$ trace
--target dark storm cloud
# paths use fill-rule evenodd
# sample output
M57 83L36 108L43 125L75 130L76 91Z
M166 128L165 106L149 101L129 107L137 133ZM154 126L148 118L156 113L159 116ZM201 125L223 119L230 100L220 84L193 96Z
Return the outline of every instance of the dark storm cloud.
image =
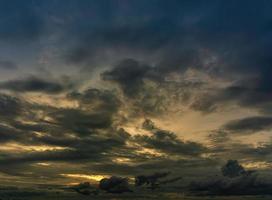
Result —
M90 137L90 135L86 137L70 137L64 134L63 134L61 139L58 135L56 135L52 134L33 138L34 141L41 144L44 144L56 146L65 147L77 150L80 152L84 153L89 154L91 160L92 155L95 154L99 157L104 158L102 157L107 157L106 153L108 153L114 156L114 152L109 152L114 149L118 152L118 151L124 149L122 148L127 149L125 146L127 140L129 140L130 135L124 134L123 133L116 130L112 130L112 132L108 134L98 133L100 132L93 133ZM114 148L120 148L119 150Z
M26 3L16 2L19 6L13 9L10 3L3 3L5 17L9 16L12 20L4 20L7 25L2 27L19 27L10 25L13 19L17 22L25 21L28 26L24 26L19 30L23 30L22 37L28 32L34 33L37 28L35 21L46 18L46 23L52 33L60 34L63 39L57 42L60 48L68 49L67 60L75 65L82 64L84 68L92 68L99 67L100 63L109 66L128 57L140 62L132 67L115 67L105 73L109 79L119 83L128 94L138 91L146 74L155 72L157 77L164 78L166 74L171 72L182 73L189 68L196 68L220 77L232 79L234 74L242 80L253 75L257 76L261 85L268 87L271 61L269 53L271 45L271 17L269 8L272 3L265 1L256 2L250 0L245 7L243 2L232 1L228 2L218 1L207 2L203 1L194 1L186 2L174 1L169 3L158 0L144 3L140 1L124 2L107 1L78 3L69 0L64 7L58 1L42 3L31 1ZM192 107L199 110L215 111L214 106L199 101ZM255 92L247 91L248 96L243 102L253 104ZM263 100L270 99L269 92L257 92ZM15 34L21 31L11 31ZM22 17L22 13L29 13ZM237 95L232 98L241 98ZM121 75L127 72L127 76ZM8 12L9 8L13 12ZM61 27L61 31L56 27Z
M120 103L117 97L112 92L107 90L90 89L81 93L77 92L69 93L68 98L78 101L80 107L72 109L59 108L51 106L32 104L21 99L7 95L1 94L0 99L1 104L0 108L2 123L0 129L0 143L14 142L20 145L33 145L35 146L44 145L52 147L61 147L65 149L51 150L42 152L36 151L25 153L18 152L13 154L9 151L1 153L1 161L3 170L8 163L17 166L29 163L43 162L44 161L76 163L83 162L103 162L103 160L110 160L125 152L132 151L126 145L126 141L129 140L130 135L124 131L112 128L112 117L118 110ZM53 121L47 121L37 115L37 113L44 113L45 116L51 117ZM20 119L32 122L26 123ZM7 172L11 170L6 169Z
M198 96L191 105L192 109L204 112L211 112L220 109L224 108L225 105L230 104L235 104L240 106L245 107L256 109L264 113L271 113L271 107L272 109L271 100L272 100L270 84L268 84L269 80L268 78L262 75L257 78L246 78L243 80L236 82L230 86L220 89L214 89L213 91L207 92Z
M270 82L265 78L260 78L257 80L248 80L246 81L250 83L248 87L246 87L243 85L239 87L235 87L227 88L223 93L228 96L226 100L235 101L237 101L239 105L240 105L244 107L248 107L257 109L262 112L266 113L270 113L271 109L271 99L272 99L271 95L271 91L272 91L269 85L270 84L264 84L263 81L267 81ZM254 86L250 86L252 84Z
M116 83L124 93L130 106L129 111L137 114L161 116L163 111L168 111L174 100L190 105L192 109L205 112L213 112L235 104L248 108L252 108L267 114L271 112L272 105L271 68L271 29L271 2L263 0L257 1L181 1L175 0L170 2L162 0L138 1L65 1L43 1L0 1L0 42L6 45L5 52L13 56L17 64L20 59L32 63L28 58L21 59L21 48L13 48L22 45L32 54L35 50L35 61L46 53L57 57L59 64L70 64L79 68L89 79L88 73L102 66L108 69L100 75L106 83ZM228 133L244 134L271 129L270 117L253 117L230 122L221 128L222 134L213 137L214 143L222 143L227 139L226 145L207 150L203 145L193 142L186 142L180 139L172 132L152 128L149 135L130 136L123 131L119 133L114 126L115 119L122 103L112 91L92 89L79 93L75 88L60 81L32 77L24 79L2 82L0 88L15 92L43 92L49 94L68 92L67 98L77 101L79 108L69 109L43 105L21 104L20 100L6 95L0 95L1 133L1 142L14 141L20 144L59 146L68 149L15 155L10 152L1 157L1 164L7 163L19 164L46 161L73 163L78 162L96 164L96 170L100 172L133 173L152 172L158 167L172 169L181 173L205 176L214 170L218 163L207 159L197 160L205 152L217 155L218 160L230 156L251 159L269 160L270 145L255 148L233 142ZM201 88L202 82L180 82L168 79L170 74L181 75L188 69L192 69L207 75L212 79L213 85L206 90ZM189 157L198 161L171 160L153 156L137 154L142 146L175 157ZM132 160L133 165L115 163L113 160L120 157ZM15 68L13 64L4 60L0 64L0 68ZM219 89L215 85L222 80L233 83ZM55 71L55 61L48 60L49 71ZM127 142L137 144L139 149L126 147ZM40 112L46 117L50 117L49 122L39 117ZM32 124L23 123L24 119ZM205 171L202 166L209 168Z
M5 82L1 82L0 84L0 88L12 91L19 92L35 92L54 93L58 93L62 92L71 87L71 85L66 85L63 83L51 80L46 80L46 79L33 76L23 79L13 80L10 80Z
M23 133L13 128L9 127L5 125L0 125L0 143L4 143L10 141L15 141L19 139L22 134Z
M181 155L199 155L205 151L205 147L204 147L200 144L193 142L185 142L179 139L178 138L174 133L166 131L160 130L154 132L152 136L145 136L147 135L140 136L136 136L136 141L140 143L142 146L160 151L165 153Z
M254 117L250 117L238 120L235 120L231 121L224 125L224 128L228 131L238 134L249 134L254 133L260 131L266 130L270 130L272 127L272 119L271 117L261 116L258 116Z
M153 63L164 71L181 71L189 67L195 67L200 68L207 65L218 66L216 72L225 71L232 73L233 71L251 73L261 71L268 66L271 60L269 54L271 40L269 36L271 27L270 14L268 7L272 5L268 1L262 1L257 4L253 1L249 1L246 8L243 2L231 1L232 2L214 1L208 3L204 1L198 1L182 2L178 1L167 3L160 1L154 1L144 4L140 2L108 4L110 10L116 12L108 12L107 15L100 15L98 19L100 26L86 23L83 27L78 25L73 28L77 29L81 40L74 35L72 36L77 44L68 57L75 62L87 62L90 67L93 67L94 60L99 60L103 63L103 57L109 57L106 52L112 52L115 56L115 61L126 57L139 58L149 63ZM124 20L120 23L120 19L124 17L129 12L131 17ZM92 27L91 31L88 33L87 27ZM234 15L229 15L230 10ZM256 68L262 65L261 69ZM239 9L244 6L243 10ZM135 15L141 13L142 15Z
M112 117L118 110L120 102L112 92L107 90L90 89L81 93L75 92L68 94L68 97L74 100L77 100L80 106L78 108L70 109L60 108L49 106L32 104L30 103L21 105L26 112L20 113L20 118L7 119L5 115L4 119L7 125L1 125L0 129L1 135L1 142L5 143L10 141L18 143L18 145L43 145L55 147L61 147L65 149L57 150L50 150L42 152L32 152L24 154L18 153L15 154L3 153L0 162L4 165L9 164L20 165L24 163L32 163L46 161L54 161L52 162L62 161L70 163L87 162L96 162L104 160L110 160L125 152L130 151L130 148L126 147L126 142L131 136L123 130L118 130L112 127ZM34 114L40 112L51 117L53 121L47 121ZM3 94L3 103L7 100L17 100ZM25 123L19 119L31 120L32 123ZM6 109L9 107L2 107Z
M52 161L61 162L63 161L71 163L86 162L101 162L110 161L111 157L115 157L112 151L116 153L121 149L125 149L129 150L129 148L126 148L126 142L129 135L125 135L121 132L117 132L109 135L102 135L96 134L91 137L79 138L68 138L67 136L63 135L61 140L59 137L49 136L32 137L31 142L34 144L38 144L57 145L62 147L66 147L66 149L58 150L50 150L38 152L33 152L22 154L13 154L15 155L2 154L2 158L0 159L0 163L5 164L19 164L35 162Z
M2 118L5 118L14 117L20 113L22 108L22 105L20 99L4 94L0 94L0 114Z
M172 154L180 155L197 156L203 153L207 150L202 144L194 142L190 142L190 141L185 142L178 138L176 134L172 132L164 130L158 129L151 121L147 119L143 124L143 128L144 128L151 131L152 135L151 136L145 135L136 135L135 137L135 141L140 144L144 147L154 149L165 153ZM150 129L149 125L152 125L152 129Z
M68 98L70 98L78 101L81 109L58 109L54 111L49 114L56 122L60 126L65 130L70 130L76 133L81 135L92 134L95 129L107 129L111 127L113 120L114 115L118 110L120 103L118 99L114 94L109 91L103 91L96 89L90 89L82 93L75 92L68 94Z
M19 130L31 132L51 132L52 130L57 131L57 126L55 124L49 123L44 122L40 120L35 121L35 123L31 124L25 124L17 120L18 121L13 120L15 121L10 121L10 125L11 125L15 128ZM34 123L34 120L33 121Z
M86 134L91 133L93 129L105 128L109 128L111 124L112 120L111 119L111 115L110 115L106 113L88 113L80 110L74 109L63 109L50 114L55 119L58 124L64 128L66 128L76 132L80 134Z
M154 20L152 23L148 22L144 22L141 24L137 24L139 23L128 25L129 24L120 25L116 24L106 26L100 29L99 27L92 32L88 34L83 35L84 41L82 39L78 41L78 44L70 50L66 56L68 61L72 63L83 64L88 67L92 64L99 64L103 61L102 57L104 57L106 61L116 61L122 59L126 57L130 57L137 58L137 55L143 55L148 52L152 55L150 57L155 54L155 51L159 50L168 43L171 39L171 37L175 37L178 31L176 29L175 25L171 21L165 20ZM103 51L107 50L107 51L111 53L108 54Z
M227 78L232 77L232 73L238 73L245 75L259 74L269 68L271 61L269 53L271 49L271 18L270 9L271 3L263 0L257 3L253 1L248 1L245 7L244 2L230 1L226 2L222 1L192 1L188 2L178 1L166 2L158 0L149 2L135 1L128 2L120 1L80 2L68 1L64 7L57 1L39 3L31 1L22 4L19 0L14 3L3 1L3 17L11 20L3 20L3 35L11 36L15 34L22 37L39 35L45 17L47 27L52 32L60 35L62 39L56 43L62 47L65 46L68 52L65 58L74 64L83 64L85 68L95 68L100 62L110 66L114 62L128 57L148 63L164 72L182 72L189 67L204 68L209 72L218 73ZM11 6L19 4L15 7Z
M113 91L107 90L101 90L93 88L87 90L82 93L78 92L71 92L66 96L70 99L76 100L80 103L81 107L89 108L95 105L96 105L96 109L97 109L102 112L103 111L104 112L113 113L117 111L121 103L117 96Z
M50 150L52 151L37 152L29 153L24 155L10 156L3 157L0 161L3 165L6 164L18 164L28 162L32 162L51 161L65 161L74 160L76 161L81 160L85 160L91 157L89 156L91 155L81 152L79 152L75 150Z
M133 94L142 89L143 79L150 78L149 74L155 72L156 78L165 78L166 74L172 72L181 73L186 69L190 67L197 68L213 75L231 80L235 79L235 84L222 90L213 92L209 91L201 97L197 98L192 105L193 109L209 112L215 111L220 105L226 102L235 102L243 106L258 107L264 111L268 108L271 110L271 90L269 86L271 70L270 71L271 60L269 54L271 41L269 36L271 27L270 16L267 6L272 6L264 1L257 5L250 1L242 12L239 8L244 7L243 3L231 1L231 3L218 2L214 2L210 4L205 3L205 8L200 9L200 13L196 14L199 7L193 6L196 2L184 3L175 2L167 7L160 7L163 3L160 2L159 6L154 9L146 8L153 12L164 11L160 19L162 24L168 20L169 31L165 33L165 29L144 29L146 32L142 30L138 33L143 37L129 40L129 42L121 37L121 32L115 31L120 34L112 34L104 42L105 49L111 49L111 41L118 41L121 46L125 46L126 52L135 51L134 56L128 53L123 55L123 57L130 57L144 61L145 65L136 64L136 62L122 62L111 70L106 72L101 76L106 80L111 80L117 82L123 89L127 93ZM160 46L152 45L153 38L146 39L144 35L149 33L153 32L155 36L155 41L160 41ZM156 24L156 15L152 16L143 23L150 24ZM144 54L139 56L136 49L141 49ZM160 34L164 35L165 40L161 40L156 38L161 36ZM171 9L173 13L168 13L164 8ZM122 53L119 53L117 58L122 60ZM235 13L234 15L229 15L228 10ZM130 43L135 41L135 46ZM180 15L178 11L184 11ZM85 55L82 51L79 55Z
M210 134L208 137L211 143L210 148L207 150L210 154L210 158L219 159L233 159L242 160L247 163L256 162L261 162L264 164L271 163L272 147L270 140L265 142L260 142L256 144L248 143L244 143L234 136L241 136L246 135L248 138L250 134L263 130L267 130L270 128L266 128L257 131L249 129L243 130L225 130L223 129L217 130ZM236 121L239 122L239 120Z
M133 96L138 93L141 88L143 84L143 79L153 70L150 66L143 64L135 60L131 59L126 59L117 64L111 71L107 71L105 72L101 75L104 80L113 81L119 84L124 91L127 95Z
M200 7L194 6L195 2L185 3L176 2L168 7L160 7L163 3L160 2L160 6L153 10L147 7L151 12L163 11L163 16L157 20L168 20L169 32L165 33L166 39L169 35L170 39L162 40L159 46L154 45L154 49L148 47L153 38L145 39L144 35L153 32L155 37L155 41L160 41L156 37L165 31L163 28L158 30L144 31L138 32L142 37L138 39L130 40L137 43L133 45L124 39L123 43L119 43L126 47L126 52L135 51L134 56L128 53L122 56L122 53L118 54L117 59L119 60L125 57L129 57L147 64L137 64L133 63L133 68L129 63L123 62L101 75L106 80L111 80L117 82L126 93L133 94L142 89L143 85L143 80L150 78L150 73L161 80L163 80L167 74L172 72L179 73L183 73L185 69L192 68L196 68L202 70L207 73L226 79L238 81L251 82L256 85L249 87L241 83L235 85L220 91L209 91L201 97L197 98L195 103L191 104L193 109L209 112L214 112L220 103L235 101L242 105L255 107L259 105L255 102L266 103L271 99L268 86L269 80L269 73L270 57L268 53L270 51L268 43L272 43L269 36L270 30L270 20L268 12L264 1L254 7L254 2L250 2L243 11L237 8L244 7L243 3L231 1L231 3L217 2L205 4L198 15L196 14ZM142 23L151 24L156 24L156 15ZM143 52L149 52L139 56L137 52L136 48L140 48ZM104 43L106 49L110 49L110 41ZM164 8L170 9L175 10L170 14ZM235 13L234 15L228 15L228 9ZM136 45L141 43L141 39L145 40L141 47ZM247 80L252 76L256 76L258 78ZM114 33L112 36L107 38L114 40ZM116 41L122 40L122 34L117 34L121 39ZM252 19L247 16L255 16ZM78 55L86 55L82 53Z
M147 172L152 172L155 166L170 167L178 168L184 165L199 165L193 161L185 161L176 164L168 161L169 166L163 165L165 158L155 157L150 161L151 155L143 155L139 154L135 151L142 147L152 148L152 149L173 155L186 155L196 159L200 159L198 156L205 148L199 144L191 142L184 142L180 140L172 133L160 130L155 131L152 136L148 137L142 136L132 136L122 129L117 130L109 127L103 127L103 132L97 131L97 126L92 124L92 122L85 124L85 118L83 120L82 126L87 129L91 127L93 132L86 134L79 134L75 137L71 137L71 133L77 133L78 130L70 129L73 124L70 126L65 123L58 123L42 122L37 121L37 124L24 124L17 121L9 121L11 128L2 130L6 133L3 141L15 141L20 144L37 145L45 145L63 147L67 149L53 150L49 150L41 152L18 153L14 154L6 153L2 153L0 161L2 170L6 173L14 173L14 170L6 168L7 165L17 166L17 168L23 167L25 164L41 162L64 162L72 164L81 163L100 173L105 173L109 171L128 175ZM130 159L133 163L138 164L133 167L126 164L118 164L112 161L119 157ZM138 147L128 147L127 142L132 143L136 143ZM33 134L35 131L46 133L41 135ZM52 115L53 119L58 119L57 115ZM76 115L75 118L78 118L77 123L82 119ZM23 174L18 176L25 176Z
M124 59L115 64L112 68L101 73L101 78L105 81L116 84L120 88L124 95L127 99L132 105L130 111L136 115L139 114L144 113L150 116L152 115L157 116L155 115L161 114L170 110L172 106L179 103L188 104L194 93L196 91L200 89L205 86L205 83L199 80L183 80L175 81L168 77L167 78L168 73L160 69L134 59ZM174 112L179 112L179 110L175 110Z
M119 109L120 103L118 98L112 91L106 90L93 89L89 89L81 93L75 91L67 94L67 98L72 100L76 100L79 104L79 108L61 109L54 109L48 112L48 115L54 119L56 125L61 127L65 130L71 131L76 133L80 135L85 135L92 134L97 129L106 129L111 128L114 120L115 115Z

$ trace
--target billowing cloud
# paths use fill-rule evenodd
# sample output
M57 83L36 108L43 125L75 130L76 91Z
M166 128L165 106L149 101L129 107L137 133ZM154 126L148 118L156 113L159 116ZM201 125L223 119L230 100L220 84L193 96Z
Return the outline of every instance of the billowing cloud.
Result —
M205 147L200 144L193 142L185 142L177 138L177 137L174 133L162 130L158 130L153 132L151 136L138 136L136 137L136 141L140 143L142 146L164 152L164 153L180 155L198 155L205 152Z
M107 80L115 82L119 84L126 94L130 95L134 95L138 93L142 86L145 77L148 76L148 73L151 73L152 69L150 66L140 63L135 60L131 59L127 59L122 61L110 71L107 71L102 74L102 79Z
M270 142L272 100L271 39L271 2L263 0L257 2L225 1L166 1L162 0L140 1L64 1L31 1L23 2L14 0L0 2L0 91L0 176L8 176L12 175L14 179L32 182L38 180L46 180L59 183L66 183L72 180L59 175L66 173L86 174L91 173L132 177L138 174L153 174L155 169L174 171L176 177L184 176L181 184L188 184L193 178L206 177L216 174L220 166L228 159L239 159L246 169L253 166L263 172L270 169L272 146ZM210 185L214 185L235 187L240 184L251 187L256 181L251 177L235 181L221 180Z

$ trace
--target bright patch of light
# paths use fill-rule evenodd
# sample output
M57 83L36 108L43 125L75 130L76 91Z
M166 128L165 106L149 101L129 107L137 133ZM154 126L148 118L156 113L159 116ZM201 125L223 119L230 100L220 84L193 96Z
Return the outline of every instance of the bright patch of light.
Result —
M265 161L261 161L259 162L255 162L243 163L243 166L248 169L267 169L272 167L272 164L271 163L263 162Z
M52 146L42 145L26 145L10 142L12 143L6 143L5 145L1 145L0 147L0 151L12 151L16 153L23 152L32 152L30 151L40 152L47 151L60 150L69 149L65 147Z
M96 175L80 174L61 174L62 176L70 178L83 179L85 179L95 181L99 181L104 178L108 178L110 176L104 175Z

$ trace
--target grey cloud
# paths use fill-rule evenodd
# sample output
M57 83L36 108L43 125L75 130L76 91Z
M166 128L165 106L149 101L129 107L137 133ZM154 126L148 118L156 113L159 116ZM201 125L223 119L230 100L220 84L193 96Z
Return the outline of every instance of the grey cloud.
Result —
M113 91L107 90L101 90L93 88L87 90L82 93L76 92L71 92L66 96L70 99L76 100L80 103L81 107L88 109L94 109L93 107L101 112L106 112L113 113L117 111L120 106L121 103L117 96Z
M182 155L195 156L204 153L205 149L202 145L194 142L185 142L177 138L177 136L173 133L166 131L160 130L155 132L154 132L152 136L136 136L136 141L143 145L145 147L154 149L167 153L171 154Z
M14 117L18 115L22 110L22 102L18 98L4 94L2 94L4 93L0 94L0 110L1 118L5 118Z
M128 101L132 104L131 109L131 113L135 113L136 115L142 113L146 114L150 116L164 113L170 110L171 106L183 104L186 105L190 100L195 92L201 89L205 84L204 82L197 80L183 80L177 81L166 78L169 72L161 70L159 67L154 67L136 60L134 59L124 59L110 69L106 71L101 74L101 78L105 81L109 82L114 83L119 87L124 94Z
M244 156L249 158L253 160L266 162L271 163L272 161L271 157L272 153L272 146L270 142L266 142L268 143L260 144L256 147L252 146L247 148L240 149L240 152L245 155Z
M45 78L40 78L32 76L24 79L12 80L10 80L5 82L1 82L0 84L0 88L17 92L42 92L54 94L54 93L58 93L62 92L71 87L71 85L64 85L63 83L55 81L47 80L43 79Z
M104 80L112 81L118 83L122 89L123 89L125 94L132 96L134 96L138 93L141 88L142 87L144 78L152 71L152 68L149 66L132 59L125 59L127 60L123 60L118 64L111 70L105 72L101 75Z
M41 152L33 152L22 154L8 155L2 155L2 158L0 159L0 163L5 164L17 164L39 162L43 162L47 161L76 163L84 161L85 162L96 162L105 160L109 159L111 151L114 149L118 150L118 148L125 148L125 143L126 139L121 140L121 139L112 135L112 137L103 137L95 136L91 138L79 139L70 139L63 137L63 139L59 139L58 137L53 137L49 138L48 136L35 138L34 136L31 141L35 144L39 144L56 145L66 147L69 149L57 150L49 150Z
M16 129L1 124L0 127L0 143L3 143L13 141L13 142L20 139L22 136L23 138L23 133L20 131L19 131Z
M270 114L272 106L271 103L272 98L270 92L271 94L271 90L268 85L269 79L261 77L252 79L245 78L244 80L236 82L230 86L220 89L215 88L213 91L209 91L203 94L201 94L192 102L191 108L195 110L202 111L203 113L207 113L215 111L218 109L223 109L231 104L241 106L243 107L256 109L264 113Z
M111 114L101 112L97 113L91 113L76 109L62 109L57 111L50 114L50 116L54 118L59 125L65 129L73 131L81 135L91 134L92 133L94 129L103 129L110 128L110 127L112 123L112 118Z
M255 133L259 131L270 130L272 127L272 118L268 116L257 116L253 117L250 117L231 121L224 125L223 128L232 133L239 134L250 134Z
M202 145L198 143L189 141L185 142L178 138L175 133L169 131L163 130L156 128L154 124L153 125L151 131L152 135L151 136L145 135L136 135L135 137L135 141L140 144L144 147L150 148L161 151L166 153L180 155L197 156L205 152L206 148ZM151 122L147 120L142 125L146 127L147 121L150 125Z

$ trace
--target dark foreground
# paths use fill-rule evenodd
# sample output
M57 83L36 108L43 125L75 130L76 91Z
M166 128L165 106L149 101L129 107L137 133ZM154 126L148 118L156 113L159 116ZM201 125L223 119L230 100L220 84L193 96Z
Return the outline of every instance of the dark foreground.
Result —
M92 195L86 196L76 193L72 191L54 190L31 190L11 189L3 190L3 188L0 192L0 200L86 200L90 199L101 200L103 199L108 200L120 200L125 199L123 200L130 199L137 200L143 199L178 200L219 200L271 200L272 196L186 196L182 194L176 193L164 193L154 192L149 194L147 193L137 194L133 193L121 194L114 194L102 193L98 195Z

